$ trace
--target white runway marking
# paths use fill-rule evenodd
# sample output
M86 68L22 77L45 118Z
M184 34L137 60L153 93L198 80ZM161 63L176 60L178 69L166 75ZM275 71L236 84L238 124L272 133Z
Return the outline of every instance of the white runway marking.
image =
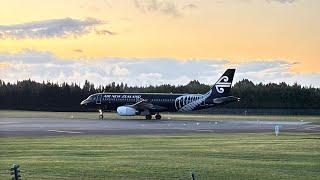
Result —
M70 131L56 130L48 130L49 132L53 132L64 133L77 134L79 134L83 132Z
M0 124L5 124L3 125L8 124L16 124L21 122L0 122Z
M214 130L208 130L210 129L207 130L203 129L199 129L194 131L205 132L214 132Z

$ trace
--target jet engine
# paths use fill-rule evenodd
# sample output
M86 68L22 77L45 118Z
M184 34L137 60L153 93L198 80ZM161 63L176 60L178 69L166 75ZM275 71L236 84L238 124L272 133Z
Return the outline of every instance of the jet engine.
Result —
M119 106L117 109L117 113L121 116L132 116L136 115L136 109L131 107L125 106Z

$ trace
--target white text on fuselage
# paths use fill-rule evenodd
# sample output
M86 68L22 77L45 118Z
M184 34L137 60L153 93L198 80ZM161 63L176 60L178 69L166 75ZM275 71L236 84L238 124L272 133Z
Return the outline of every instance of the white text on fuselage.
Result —
M107 98L114 98L129 99L137 99L141 98L141 95L105 95L102 97Z

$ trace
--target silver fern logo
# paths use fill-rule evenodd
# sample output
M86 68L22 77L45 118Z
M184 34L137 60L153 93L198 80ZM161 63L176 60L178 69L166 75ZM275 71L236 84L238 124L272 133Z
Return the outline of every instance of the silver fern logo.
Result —
M177 98L176 98L175 102L175 106L177 110L184 112L188 111L192 111L193 110L201 105L205 105L205 100L211 95L212 91L211 89L210 91L205 94L201 95L202 94L192 94L181 96Z
M226 76L222 76L215 85L215 87L218 93L224 93L225 89L223 88L230 88L231 86L231 82L227 82L229 81L229 78Z

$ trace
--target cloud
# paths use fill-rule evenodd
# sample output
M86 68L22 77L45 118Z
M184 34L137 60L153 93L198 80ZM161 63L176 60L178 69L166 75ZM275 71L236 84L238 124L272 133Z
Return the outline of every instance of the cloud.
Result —
M0 54L0 79L9 82L15 82L18 80L32 79L40 82L44 81L59 82L75 82L82 85L86 79L97 85L105 85L114 82L123 82L133 86L141 86L166 84L181 85L186 84L190 81L196 79L203 83L210 84L214 84L221 74L228 68L236 68L235 82L244 79L249 79L256 83L283 82L291 84L297 82L302 85L320 87L319 81L320 77L320 73L306 73L302 74L290 72L290 69L297 64L282 60L270 60L266 61L260 60L237 63L233 63L227 60L199 60L195 59L191 60L181 60L166 58L106 58L81 60L65 59L61 59L48 52L42 52L27 50L22 52L14 54L4 53Z
M91 32L98 26L106 23L101 20L93 18L88 18L81 20L79 19L65 18L63 19L53 19L40 21L30 22L20 24L10 25L0 25L0 39L18 39L29 38L33 39L52 38L70 37L70 36L74 37L78 37ZM110 32L107 30L101 30L98 32ZM111 34L113 33L108 33Z
M116 33L108 30L95 30L95 33L99 35L116 35Z
M287 61L279 60L273 60L271 61L254 61L239 63L236 66L238 70L237 73L240 75L237 77L244 77L248 79L254 80L256 82L262 82L266 83L273 82L279 83L277 82L289 81L294 84L294 79L290 79L295 75L289 70L296 64ZM235 78L239 81L240 79Z
M134 0L135 7L145 13L148 12L161 12L161 13L175 17L177 17L181 15L181 13L175 2L170 0Z
M73 51L78 53L82 53L84 51L81 49L74 49Z
M284 4L288 4L296 2L298 0L265 0L268 2L278 2Z
M268 3L273 3L273 2L277 3L286 4L292 4L296 2L298 2L298 0L263 0ZM239 0L239 2L244 3L251 3L255 1L252 0L241 0L241 1ZM226 0L216 0L215 2L220 4L221 3L229 2ZM234 2L233 0L229 0L230 2Z
M183 9L193 9L198 8L198 6L194 4L190 3L185 5L184 4Z
M6 68L10 65L7 63L0 63L0 69L2 68Z
M120 66L121 65L115 64L113 69L111 70L111 74L114 76L125 76L129 75L129 70L125 68Z
M244 62L236 64L240 71L240 72L253 73L264 71L267 72L274 72L272 71L278 72L281 70L290 71L290 69L297 63L292 63L287 61L281 60L263 61L259 60L261 61L256 61Z

